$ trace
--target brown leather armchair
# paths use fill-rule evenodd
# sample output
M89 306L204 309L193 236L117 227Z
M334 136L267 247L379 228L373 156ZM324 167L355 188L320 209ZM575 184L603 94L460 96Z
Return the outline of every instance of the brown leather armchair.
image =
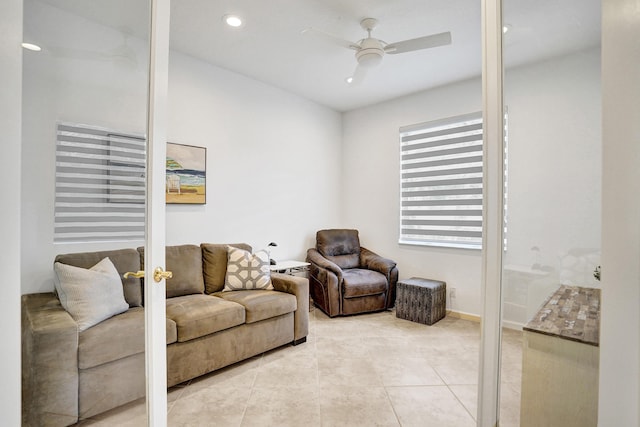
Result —
M316 235L316 247L307 250L307 260L310 264L309 271L310 294L315 304L331 317L384 310L393 307L395 299L395 289L398 276L398 270L394 261L384 258L365 248L360 246L358 231L345 229L319 230Z

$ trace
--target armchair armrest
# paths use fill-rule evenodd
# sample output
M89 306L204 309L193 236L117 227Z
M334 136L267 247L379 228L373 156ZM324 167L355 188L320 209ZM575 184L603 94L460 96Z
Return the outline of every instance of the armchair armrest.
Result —
M52 293L22 295L22 396L23 420L26 425L69 425L78 421L78 328L76 323L60 304L58 298Z
M312 248L307 250L307 261L321 268L323 268L333 273L337 276L339 284L342 282L342 269L337 265L320 254L320 252Z
M391 260L378 255L375 253L361 246L360 258L361 256L361 265L367 269L377 271L383 274L387 277L389 277L391 272L396 265L396 263Z
M303 338L307 338L309 326L309 286L308 279L301 277L293 276L280 273L271 273L272 284L275 290L288 293L294 295L297 301L297 308L294 315L294 343L304 342Z

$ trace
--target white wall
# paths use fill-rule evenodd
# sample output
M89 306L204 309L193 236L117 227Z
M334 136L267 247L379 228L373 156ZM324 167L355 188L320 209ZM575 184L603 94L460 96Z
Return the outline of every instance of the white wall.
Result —
M640 74L640 25L640 2L636 0L604 0L602 9L603 95L603 140L602 297L600 347L600 367L598 426L640 426L640 198L637 193L640 175L640 83L636 77Z
M144 135L146 123L146 93L147 89L145 45L133 37L127 42L138 54L137 62L95 59L84 51L105 52L123 42L123 35L117 31L71 15L57 8L35 1L24 2L25 37L44 46L42 52L25 54L23 72L22 214L21 232L22 240L22 293L49 291L53 289L52 274L53 260L56 254L81 251L135 246L143 243L75 244L54 244L55 149L56 133L56 120L95 125Z
M10 177L9 188L5 188L5 194L0 213L0 235L2 235L4 248L0 257L0 264L4 285L1 292L0 303L0 322L3 326L2 337L2 352L0 352L0 374L3 384L0 390L0 416L4 425L18 426L21 422L21 392L20 299L20 213L20 184L21 110L22 50L20 46L22 39L22 0L12 0L0 2L0 80L2 87L2 95L0 99L0 129L2 129L3 167L3 177Z
M481 262L480 251L422 247L398 244L399 222L399 127L481 110L481 79L474 79L345 113L343 119L343 212L346 226L359 229L362 245L397 262L401 279L417 276L447 281L448 290L457 287L457 297L449 307L455 310L476 314L480 314L480 276Z
M167 244L246 241L258 249L275 240L274 259L303 258L305 249L313 245L316 229L339 226L359 228L363 244L399 262L401 277L422 276L441 279L457 289L457 298L448 305L457 311L480 314L480 252L474 251L397 245L399 204L398 127L479 110L481 106L480 78L462 82L339 115L330 110L280 90L174 52L170 59L169 108L169 141L207 147L207 204L203 206L167 205ZM598 51L593 50L566 58L508 71L507 104L510 111L510 139L509 262L528 265L533 244L542 248L549 257L543 263L552 264L567 236L577 243L571 247L599 247L599 175L595 172L599 155L598 120L597 96L599 92ZM23 292L51 290L51 263L56 253L119 247L124 244L53 245L53 224L55 120L63 120L100 125L125 131L144 132L145 96L144 58L137 65L56 57L47 51L25 59L22 233ZM104 50L122 41L122 34L37 2L26 2L26 31L80 51L91 47L92 38L102 40ZM562 210L553 221L536 210L536 202L558 205ZM580 203L563 204L563 193L578 190L591 194ZM131 37L127 42L140 53L146 52L142 43ZM78 33L94 35L78 39ZM51 28L48 22L64 23Z
M530 247L537 245L544 249L543 263L557 266L558 255L573 247L600 247L600 110L599 49L507 71L505 94L509 113L509 244L506 263L532 265ZM449 288L457 288L457 299L447 301L451 309L474 314L480 314L480 288L481 260L479 251L421 247L398 244L399 216L399 127L481 110L481 82L479 78L438 88L377 105L348 112L344 115L343 150L343 208L346 225L360 229L363 244L398 262L401 278L419 276L444 280Z
M280 90L172 51L170 58L169 91L169 141L207 147L207 204L203 206L167 205L167 243L172 244L187 242L246 242L258 249L273 241L279 245L271 251L274 259L304 259L307 249L315 244L315 229L336 225L339 213L341 117L336 112Z
M275 259L304 258L306 248L312 244L315 230L338 223L338 202L332 203L340 189L339 159L341 122L339 114L293 95L174 52L170 58L169 105L169 141L207 147L207 204L202 206L167 205L167 244L244 241L260 249L272 240L279 244L271 253ZM89 49L105 51L122 42L122 34L41 3L29 1L25 4L25 32L52 45L70 47L74 50L57 56L48 49L25 58L24 71L22 246L22 293L52 290L52 261L60 253L138 246L143 242L79 244L53 244L55 157L55 124L57 120L97 125L126 132L144 133L146 108L145 45L131 36L126 42L139 53L137 62L94 60L78 52Z
M593 49L526 67L505 71L505 104L508 109L509 166L508 239L507 263L531 266L534 262L558 268L558 259L570 248L600 248L601 140L600 49ZM537 257L531 249L535 246L540 249Z
M593 276L593 270L600 264L601 208L601 169L602 147L601 138L600 49L592 49L541 63L506 71L504 84L505 104L508 109L508 213L507 250L504 257L504 319L515 324L525 324L537 311L546 298L562 283L593 287L600 286Z

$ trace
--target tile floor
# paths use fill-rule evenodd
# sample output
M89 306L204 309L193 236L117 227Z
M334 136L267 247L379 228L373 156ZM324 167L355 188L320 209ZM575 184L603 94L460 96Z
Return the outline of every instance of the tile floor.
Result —
M168 426L437 426L450 427L475 425L478 367L479 323L448 317L433 325L428 326L396 318L394 311L330 319L317 308L310 311L310 333L306 344L279 348L233 366L171 388L168 394ZM503 338L503 357L501 426L519 426L522 333L506 329ZM144 399L78 423L82 426L146 426Z

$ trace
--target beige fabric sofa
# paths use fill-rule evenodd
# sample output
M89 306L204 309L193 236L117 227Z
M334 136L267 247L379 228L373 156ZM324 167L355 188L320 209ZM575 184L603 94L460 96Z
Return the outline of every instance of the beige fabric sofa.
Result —
M142 397L145 393L144 315L141 280L133 278L123 280L125 298L131 308L80 333L74 319L63 309L54 292L22 295L22 330L23 424L30 426L66 426ZM273 290L223 291L227 262L227 245L217 244L167 246L166 269L173 272L174 278L167 281L166 320L167 356L167 378L169 387L286 344L305 343L308 330L309 295L307 278L272 273ZM105 257L109 257L120 274L143 269L141 251L134 249L59 255L55 261L88 269ZM250 251L248 244L231 244Z

